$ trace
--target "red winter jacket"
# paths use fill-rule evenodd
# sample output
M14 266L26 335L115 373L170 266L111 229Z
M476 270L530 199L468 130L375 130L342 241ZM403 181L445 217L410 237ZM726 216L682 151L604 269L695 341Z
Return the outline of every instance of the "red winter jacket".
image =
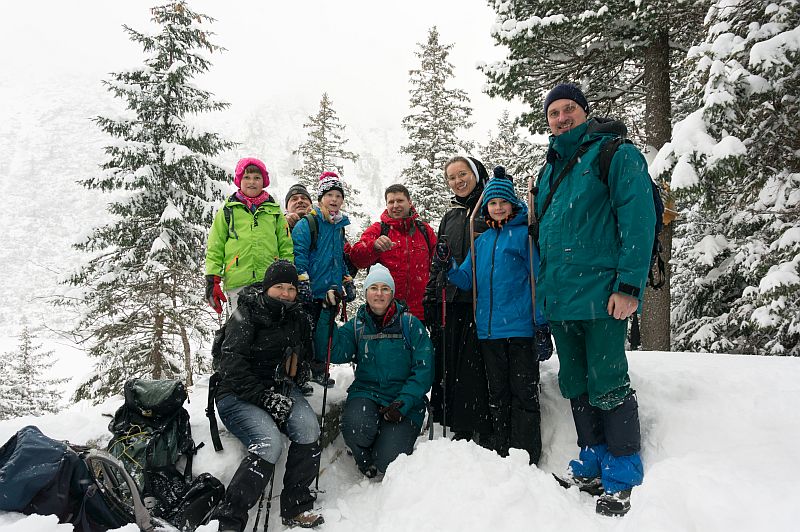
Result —
M388 268L395 282L395 298L405 301L412 314L420 320L424 320L422 300L428 280L433 248L437 242L436 234L429 224L418 221L427 231L430 249L425 238L414 222L418 216L412 209L410 217L402 219L389 218L387 211L382 212L381 221L389 226L388 236L394 244L390 250L380 253L374 249L374 243L381 234L381 222L376 222L365 230L358 242L353 245L350 251L350 260L359 268L367 268L378 261Z

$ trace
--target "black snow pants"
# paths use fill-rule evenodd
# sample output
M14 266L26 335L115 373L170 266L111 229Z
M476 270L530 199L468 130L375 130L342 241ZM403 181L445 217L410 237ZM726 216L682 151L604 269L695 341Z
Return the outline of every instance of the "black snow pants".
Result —
M480 347L485 365L488 382L491 412L494 424L494 449L502 456L507 456L509 447L528 451L530 464L538 463L541 453L540 409L538 392L539 378L539 364L531 338L507 338L509 339L481 340Z

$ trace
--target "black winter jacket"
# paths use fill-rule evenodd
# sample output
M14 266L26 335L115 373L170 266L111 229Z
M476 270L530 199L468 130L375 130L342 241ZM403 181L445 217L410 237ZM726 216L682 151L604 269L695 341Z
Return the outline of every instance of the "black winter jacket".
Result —
M309 361L313 359L312 335L310 323L300 304L282 302L267 296L262 291L244 291L240 294L236 311L228 321L219 364L220 381L216 396L218 400L232 393L241 399L258 405L264 392L276 386L276 371L283 362L287 346L298 354L299 359L297 380L307 373Z
M475 208L483 187L479 186L465 200L454 197L451 201L451 209L447 211L441 220L437 234L438 240L446 239L451 250L451 253L457 264L461 264L466 257L470 249L470 228L469 219L472 212ZM426 288L424 301L429 302L434 301L441 302L441 287L439 283L439 273L432 264L429 281ZM473 303L471 291L462 291L452 284L448 284L446 288L447 302ZM475 238L488 228L483 218L477 213L474 220Z

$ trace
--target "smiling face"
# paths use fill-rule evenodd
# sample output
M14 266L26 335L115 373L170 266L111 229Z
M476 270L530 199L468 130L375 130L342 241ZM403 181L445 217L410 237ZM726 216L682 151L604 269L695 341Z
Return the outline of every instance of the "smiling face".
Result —
M295 302L297 295L297 289L292 283L277 283L267 288L267 295L272 298L290 302Z
M506 220L513 212L513 205L508 201L501 198L492 198L487 205L487 209L490 217L496 221Z
M551 103L547 111L547 118L548 124L553 135L557 136L576 127L587 121L587 114L575 101L567 99L559 99Z
M320 199L320 204L330 213L337 213L340 209L343 203L343 196L340 191L336 190L330 190L323 195Z
M468 164L463 161L459 160L452 163L446 167L445 171L448 187L459 197L467 197L474 190L477 185L477 178Z
M294 194L288 199L287 204L287 212L292 213L298 214L298 216L304 216L308 211L311 205L311 202L309 198L303 194Z
M410 213L411 205L410 199L403 192L390 192L386 194L386 206L389 217L395 219L402 219L408 217Z
M248 197L254 198L260 195L264 188L263 181L263 177L260 171L246 170L241 179L240 188L243 194Z
M384 283L377 282L369 286L366 290L366 301L372 312L378 316L383 316L386 312L393 298L393 292L390 286Z

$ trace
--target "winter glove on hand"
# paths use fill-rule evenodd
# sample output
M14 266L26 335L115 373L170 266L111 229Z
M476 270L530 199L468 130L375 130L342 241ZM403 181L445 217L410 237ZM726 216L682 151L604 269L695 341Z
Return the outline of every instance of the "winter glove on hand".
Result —
M312 374L310 363L307 361L301 361L299 365L295 376L294 381L298 388L302 388L311 380Z
M356 292L354 282L351 276L346 276L343 280L344 301L348 302L353 302L356 298Z
M260 405L265 411L271 415L277 425L283 425L290 415L293 404L292 399L281 394L267 389L263 394L260 401Z
M394 423L398 423L403 420L403 416L399 410L403 405L404 407L404 402L399 400L395 400L390 405L380 408L379 412L387 422Z
M449 246L446 241L440 240L437 244L434 251L433 264L438 271L446 271L450 269L451 263L455 261L451 256L451 251Z
M553 346L549 324L535 325L535 341L534 339L536 353L539 361L546 361L552 356L553 350Z
M306 303L310 303L312 300L312 296L310 282L308 279L298 281L297 289L298 291L298 295L297 297L300 302Z
M214 309L218 314L222 314L222 303L228 301L222 290L220 285L221 279L219 276L213 275L206 275L206 282L207 280L205 295L207 301L210 307Z
M334 285L326 292L326 296L323 302L323 308L337 308L340 303L342 299L342 295Z

